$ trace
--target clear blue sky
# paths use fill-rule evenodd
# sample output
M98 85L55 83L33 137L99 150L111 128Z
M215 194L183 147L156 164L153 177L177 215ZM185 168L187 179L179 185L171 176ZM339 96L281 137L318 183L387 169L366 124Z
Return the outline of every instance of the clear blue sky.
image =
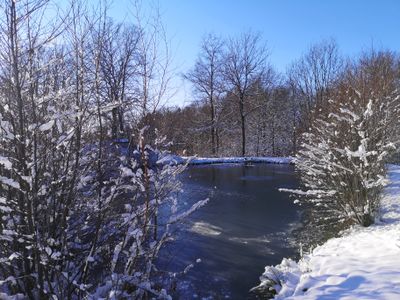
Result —
M270 62L279 71L284 72L290 63L301 56L311 44L327 38L334 38L338 42L342 55L353 56L372 46L378 49L385 48L400 51L400 0L302 0L178 0L159 0L158 3L168 35L172 40L172 47L175 65L178 73L185 72L193 65L198 53L201 39L205 33L213 32L224 37L236 35L243 31L251 30L261 33L270 49ZM181 78L174 81L179 90L174 99L174 103L181 104L190 99L190 84L182 84ZM112 15L121 20L126 14L130 0L114 0ZM155 1L143 0L143 5L147 6Z

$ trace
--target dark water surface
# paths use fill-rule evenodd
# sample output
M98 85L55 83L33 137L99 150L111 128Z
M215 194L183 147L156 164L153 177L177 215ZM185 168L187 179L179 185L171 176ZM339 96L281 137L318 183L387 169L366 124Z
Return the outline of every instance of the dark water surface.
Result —
M287 165L263 164L248 165L238 164L191 166L182 176L184 190L181 200L189 207L198 200L210 198L209 203L191 215L186 225L186 230L179 232L177 239L166 251L170 260L169 267L180 271L193 262L194 267L179 281L177 299L252 299L247 291L259 283L258 278L263 272L265 265L279 264L283 257L297 257L298 249L292 231L300 226L300 208L290 200L287 193L281 193L277 189L281 187L290 188L298 188L298 181L295 175L293 166ZM197 258L202 261L196 263Z

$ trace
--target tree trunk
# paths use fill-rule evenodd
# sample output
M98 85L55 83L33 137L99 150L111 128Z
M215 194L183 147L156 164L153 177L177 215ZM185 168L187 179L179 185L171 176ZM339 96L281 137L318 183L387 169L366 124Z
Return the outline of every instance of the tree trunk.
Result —
M118 137L118 108L113 108L112 111L112 127L111 125L112 133L112 139L117 139Z
M241 122L241 127L242 145L242 156L244 157L246 154L246 140L245 123L244 104L244 100L242 96L239 102L239 106Z
M210 117L211 115L211 139L212 155L215 155L216 153L215 130L215 120L214 105L212 97L210 99L211 108L211 112Z

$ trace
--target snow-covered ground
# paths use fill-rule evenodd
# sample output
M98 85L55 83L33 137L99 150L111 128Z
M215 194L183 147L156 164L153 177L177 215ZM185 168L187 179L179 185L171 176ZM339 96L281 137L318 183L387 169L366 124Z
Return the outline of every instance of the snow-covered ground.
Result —
M266 267L266 271L261 278L261 285L267 283L267 277L280 279L282 286L274 285L279 292L274 299L394 299L400 299L400 166L390 165L389 172L390 185L386 187L382 207L380 220L376 224L366 228L356 226L345 232L342 237L328 240L325 244L314 249L311 254L305 256L297 263L288 259L284 259L281 264L275 267Z

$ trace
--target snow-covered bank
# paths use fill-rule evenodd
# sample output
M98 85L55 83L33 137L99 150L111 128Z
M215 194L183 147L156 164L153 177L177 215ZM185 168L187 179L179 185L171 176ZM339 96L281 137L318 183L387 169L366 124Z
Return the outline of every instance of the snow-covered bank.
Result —
M217 158L195 157L189 157L173 155L168 155L157 161L157 164L183 164L188 162L189 165L197 165L216 164L239 163L259 163L282 164L294 164L294 157L225 157Z
M188 162L189 160L189 165L217 164L226 163L262 163L285 164L293 164L293 157L232 157L212 158L194 157L190 157L170 156L163 160L163 163L168 162L166 163L171 163L171 162L179 164Z
M293 163L293 158L291 157L223 157L221 158L194 158L190 160L189 164L192 165L210 164L229 163L264 163L285 164L289 164ZM191 158L183 157L183 159L189 159Z
M311 254L305 256L297 263L291 260L284 259L281 264L275 267L266 267L266 271L261 278L261 286L266 286L270 283L269 279L273 279L277 283L274 288L279 292L274 299L400 299L400 166L390 165L389 172L390 185L386 187L385 194L382 204L381 217L378 223L367 228L356 226L347 231L339 238L330 239L324 244L314 249Z

